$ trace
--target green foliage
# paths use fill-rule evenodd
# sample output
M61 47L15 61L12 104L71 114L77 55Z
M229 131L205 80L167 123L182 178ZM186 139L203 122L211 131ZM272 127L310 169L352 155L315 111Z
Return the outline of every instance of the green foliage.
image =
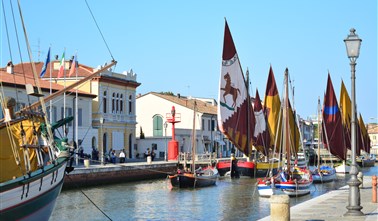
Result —
M140 129L140 139L145 139L145 136L143 131L141 126Z
M174 96L174 93L170 91L168 92L159 92L159 94L166 95Z

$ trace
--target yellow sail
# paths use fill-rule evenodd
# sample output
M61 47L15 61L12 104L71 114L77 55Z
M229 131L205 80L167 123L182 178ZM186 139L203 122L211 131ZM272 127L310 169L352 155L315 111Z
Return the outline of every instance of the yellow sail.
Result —
M33 123L38 135L40 122L33 122L28 119L14 124L9 127L10 134L9 135L6 127L0 128L0 140L1 144L0 153L0 182L4 182L15 178L20 176L25 175L26 171L24 157L24 151L22 147L23 143L26 144L32 145L37 137L33 135ZM30 170L33 171L37 169L37 163L36 152L33 148L29 148L30 163L31 167ZM12 143L10 137L11 135L15 143L14 151L17 151L21 163L17 166L16 161L12 148ZM22 127L25 134L24 136L21 136Z

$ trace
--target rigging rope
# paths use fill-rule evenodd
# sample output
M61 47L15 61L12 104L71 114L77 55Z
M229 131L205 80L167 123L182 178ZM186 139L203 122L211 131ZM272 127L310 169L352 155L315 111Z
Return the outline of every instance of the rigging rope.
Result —
M91 10L87 1L88 0L85 0L87 6L94 21L96 25L98 30L99 30L99 34L100 33L105 44L111 57L112 57L112 60L115 60L112 54L106 41L102 33L96 20Z
M72 182L76 184L75 185L79 190L93 205L106 217L110 220L112 220L100 207L96 205L96 203L91 200L78 185L74 182ZM67 172L66 176L72 181L72 180L69 174Z

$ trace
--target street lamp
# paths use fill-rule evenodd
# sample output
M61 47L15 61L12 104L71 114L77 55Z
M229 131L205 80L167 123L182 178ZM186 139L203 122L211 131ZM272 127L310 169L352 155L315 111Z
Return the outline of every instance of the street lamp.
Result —
M355 90L355 71L356 61L359 56L361 42L362 40L355 33L355 28L351 28L348 37L344 40L346 47L348 58L350 59L351 71L351 97L352 101L351 120L351 130L352 162L350 173L351 177L349 181L347 182L349 186L349 204L346 208L349 210L343 216L362 216L365 214L361 211L362 207L360 204L360 194L359 185L362 183L357 179L358 169L356 165L356 129L356 115L355 111L356 107Z
M103 126L105 119L102 117L100 117L100 122L101 128L100 132L101 142L101 165L104 165L104 148L103 133Z
M165 161L167 161L167 134L166 130L168 126L168 122L166 120L164 124L165 132Z

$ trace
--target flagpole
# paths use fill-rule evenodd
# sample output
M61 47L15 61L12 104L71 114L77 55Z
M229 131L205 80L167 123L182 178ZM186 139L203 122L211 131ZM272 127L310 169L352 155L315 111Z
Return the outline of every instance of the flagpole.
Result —
M79 144L78 141L78 87L76 87L75 92L75 124L75 141L78 147L82 144ZM76 52L73 66L74 64L76 79L76 83L78 80L78 72L76 64L77 62L77 52ZM72 64L71 67L72 69ZM78 162L77 163L78 165Z
M64 48L64 51L62 61L63 69L64 85L64 90L66 87L66 81L65 64L65 54L66 48ZM63 120L66 116L66 92L64 92L63 97L63 118L62 118ZM63 125L63 130L64 130L63 132L64 136L67 136L66 131L66 124Z

